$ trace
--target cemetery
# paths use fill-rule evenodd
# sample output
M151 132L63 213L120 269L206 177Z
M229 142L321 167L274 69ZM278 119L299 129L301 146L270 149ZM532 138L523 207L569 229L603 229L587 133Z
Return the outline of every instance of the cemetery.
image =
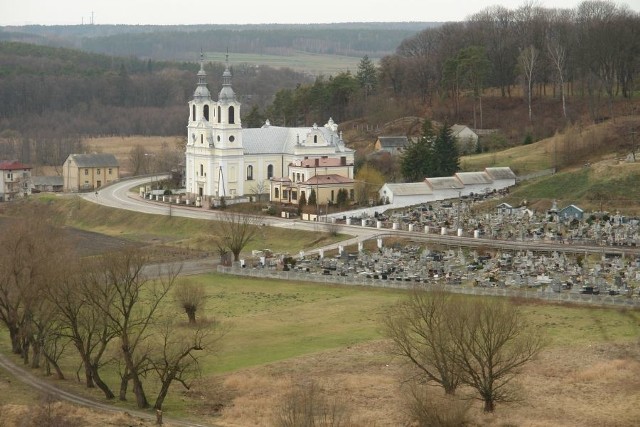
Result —
M580 216L562 215L556 204L547 212L537 213L525 207L513 208L503 203L492 212L474 212L474 205L483 198L469 197L421 205L367 217L353 217L331 220L336 224L380 229L380 234L350 246L339 246L337 250L327 251L320 250L311 254L254 254L239 266L223 269L227 272L263 276L346 284L403 288L410 288L418 283L441 284L448 288L470 293L519 294L550 299L631 305L640 305L640 258L635 254L639 237L637 218L628 218L619 214L593 213ZM423 242L420 236L443 235L491 240L486 246L474 247L451 240L444 244ZM525 242L555 242L560 250L543 250L527 249ZM522 246L514 249L499 249L500 241L515 243L522 242ZM583 245L602 249L597 253L585 253ZM394 236L389 230L412 232ZM572 206L573 212L580 212L579 208ZM622 249L614 253L613 248Z

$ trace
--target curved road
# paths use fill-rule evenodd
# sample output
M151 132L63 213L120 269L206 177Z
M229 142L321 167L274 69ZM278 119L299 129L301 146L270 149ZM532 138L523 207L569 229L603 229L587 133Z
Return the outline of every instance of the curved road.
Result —
M549 252L553 251L575 253L590 253L594 254L609 253L640 255L640 248L621 246L602 246L563 244L559 243L532 241L512 241L465 237L459 237L451 235L427 234L415 231L411 232L403 230L379 229L352 225L338 225L340 233L356 236L345 241L308 251L308 253L317 253L319 249L327 250L336 249L340 244L345 246L380 237L403 237L413 240L452 246L477 247L490 247L509 250L527 250ZM223 220L225 214L219 212L201 208L174 205L142 199L136 194L129 192L132 187L167 177L167 175L159 175L151 177L135 178L121 181L101 189L98 196L92 193L81 196L89 201L111 207L152 214L177 216L189 218ZM313 231L325 230L331 224L304 221L266 216L258 218L262 224L277 227L299 229Z

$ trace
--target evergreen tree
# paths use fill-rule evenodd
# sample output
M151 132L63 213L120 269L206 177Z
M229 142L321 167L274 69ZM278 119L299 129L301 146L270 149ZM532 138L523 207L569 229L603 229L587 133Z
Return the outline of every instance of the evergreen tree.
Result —
M261 114L258 106L254 105L246 116L242 120L243 127L250 128L259 128L263 126L265 122L265 118L263 114Z
M311 189L307 203L310 206L315 206L317 203L317 201L315 189Z
M433 169L431 177L441 177L450 176L456 173L459 169L459 156L457 146L455 140L452 135L450 127L445 124L439 133L433 145Z
M338 190L337 195L337 199L336 203L339 207L343 207L346 206L348 199L348 192L346 189L342 188Z
M431 122L427 119L423 124L422 131L422 135L418 141L409 144L403 153L401 160L401 172L406 182L415 182L423 180L426 177L433 175L434 163L434 151L433 147L434 141L434 134Z
M301 215L304 209L304 208L307 204L306 193L304 192L302 192L299 199L298 206L298 214Z
M360 86L363 89L365 96L369 95L375 92L377 84L377 71L373 63L366 54L360 61L356 75L356 79L357 79Z

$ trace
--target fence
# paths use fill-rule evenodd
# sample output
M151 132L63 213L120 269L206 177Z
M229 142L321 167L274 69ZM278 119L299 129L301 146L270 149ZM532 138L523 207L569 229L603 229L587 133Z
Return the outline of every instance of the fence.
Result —
M551 302L601 306L640 308L640 297L635 297L600 295L589 295L574 293L541 292L536 290L477 287L467 287L452 285L444 285L445 290L453 293L482 296L494 296L542 300ZM230 267L219 265L216 270L221 273L250 277L274 279L292 281L302 281L333 285L358 286L408 290L416 286L415 282L406 281L374 279L363 276L345 276L313 274L296 271L283 271L266 268L241 268L236 266Z

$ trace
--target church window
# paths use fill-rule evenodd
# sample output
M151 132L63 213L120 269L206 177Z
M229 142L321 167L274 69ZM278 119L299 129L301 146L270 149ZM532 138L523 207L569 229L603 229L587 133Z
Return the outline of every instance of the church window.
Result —
M194 104L192 107L192 121L195 121L196 119L196 107Z
M314 143L317 143L318 142L318 138L317 135L314 135Z
M218 123L221 123L221 108L219 105L217 111L218 119Z
M296 190L292 190L291 193L291 199L293 200L297 200L297 192Z
M271 179L272 178L274 174L274 170L273 165L269 164L267 168L267 179Z
M232 134L230 137L229 135L229 140L230 142L234 142L235 140L235 138Z
M228 110L229 118L228 124L234 124L235 122L235 111L233 106L230 106Z
M89 174L89 170L87 169L85 169L84 174L87 175Z
M274 197L277 199L279 199L279 188L276 187L274 190Z
M306 201L306 193L303 189L303 191L301 191L301 200L303 197Z
M99 167L97 170L97 175L100 175L101 174L101 170Z
M334 202L334 190L331 190L331 202Z
M220 142L221 138L219 134L217 137L217 141Z
M253 180L253 166L251 165L250 164L247 168L247 180Z
M111 175L112 175L112 168L108 168L108 174Z
M204 108L204 117L206 121L209 121L209 105L205 105Z
M200 176L203 176L204 175L203 170L203 166L204 165L200 164Z
M204 142L203 138L203 134L199 135L202 137L200 139L202 140L200 141L202 145Z

